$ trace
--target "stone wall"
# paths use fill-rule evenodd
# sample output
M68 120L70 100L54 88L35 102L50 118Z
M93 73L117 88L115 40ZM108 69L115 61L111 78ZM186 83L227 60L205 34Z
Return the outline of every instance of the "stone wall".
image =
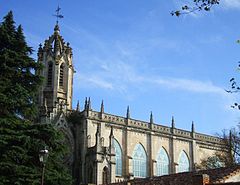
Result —
M179 156L182 151L186 153L190 163L190 170L194 170L196 163L200 163L202 159L213 154L216 151L222 151L224 150L222 142L219 138L203 134L198 133L193 129L189 131L184 130L173 127L169 127L139 120L117 116L101 112L90 110L88 110L85 117L87 121L87 134L89 138L88 147L93 147L95 144L95 134L97 129L97 125L100 125L101 135L101 140L104 147L109 146L109 137L111 128L113 128L113 135L120 145L122 150L123 162L123 177L115 177L114 181L132 178L133 169L132 168L132 156L134 148L138 144L142 145L146 153L148 159L147 164L148 168L147 172L147 176L152 176L156 175L156 163L157 155L160 149L164 148L168 155L170 163L169 172L175 174L178 163Z

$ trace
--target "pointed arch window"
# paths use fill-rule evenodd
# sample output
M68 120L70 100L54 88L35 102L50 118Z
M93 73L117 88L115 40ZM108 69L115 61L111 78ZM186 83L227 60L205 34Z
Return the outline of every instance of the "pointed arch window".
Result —
M63 87L64 81L64 64L61 64L60 69L60 71L59 76L60 74L59 79L59 86L62 87Z
M146 171L147 165L146 167L147 162L147 158L146 153L142 145L141 144L137 144L134 149L133 154L133 171L134 177L146 177L147 175Z
M122 176L122 150L120 145L117 140L114 139L113 142L114 147L115 151L115 155L116 169L116 176Z
M52 79L53 69L53 65L51 61L48 66L48 71L47 82L47 86L52 86Z
M159 151L157 155L157 171L156 175L158 176L167 175L169 174L169 158L167 153L165 149L162 147Z
M186 172L190 170L190 164L189 159L187 155L183 150L180 154L178 161L178 165L177 170L178 174L180 172Z

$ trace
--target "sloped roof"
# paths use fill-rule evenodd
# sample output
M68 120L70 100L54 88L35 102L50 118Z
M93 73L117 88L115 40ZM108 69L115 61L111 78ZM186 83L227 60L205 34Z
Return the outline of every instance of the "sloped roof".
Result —
M167 175L148 178L129 180L128 182L132 185L136 184L137 185L195 185L197 181L198 182L202 181L206 182L203 184L216 185L225 184L224 182L228 179L238 174L240 174L240 165L234 165L236 166L218 168L214 169L196 171L179 173ZM127 182L120 182L118 183L111 183L118 185L127 184ZM234 184L234 185L238 184L240 185L240 182L234 183L227 183L227 185L230 184Z
M163 176L155 177L152 178L152 181L159 182L164 185L178 184L179 185L191 185L193 184L195 180L194 179L196 176L205 174L209 176L209 179L210 183L218 183L223 182L233 176L240 172L240 165L234 165L236 166L218 168L214 169L202 170L198 171L186 172L174 174L167 175Z

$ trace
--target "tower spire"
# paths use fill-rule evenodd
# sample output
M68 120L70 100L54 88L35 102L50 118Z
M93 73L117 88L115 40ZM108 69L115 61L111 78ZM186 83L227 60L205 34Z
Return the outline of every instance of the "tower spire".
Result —
M45 84L43 83L38 95L39 103L43 103L45 98L47 99L47 103L48 113L53 119L60 111L64 111L64 113L68 113L69 110L72 110L72 94L73 90L72 83L73 79L74 69L72 54L72 50L68 43L67 45L63 38L60 34L58 23L59 19L63 18L63 16L60 12L61 8L58 6L53 16L56 17L57 21L54 28L54 32L49 38L45 40L43 47L39 45L38 56L38 62L42 64L45 67L39 71L40 75L47 79ZM49 57L43 57L47 55Z

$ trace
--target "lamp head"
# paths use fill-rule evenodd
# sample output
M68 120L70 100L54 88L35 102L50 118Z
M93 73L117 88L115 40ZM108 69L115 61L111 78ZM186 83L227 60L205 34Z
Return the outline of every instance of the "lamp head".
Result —
M42 150L40 150L39 155L39 161L44 164L46 163L49 153L49 152L46 148Z

